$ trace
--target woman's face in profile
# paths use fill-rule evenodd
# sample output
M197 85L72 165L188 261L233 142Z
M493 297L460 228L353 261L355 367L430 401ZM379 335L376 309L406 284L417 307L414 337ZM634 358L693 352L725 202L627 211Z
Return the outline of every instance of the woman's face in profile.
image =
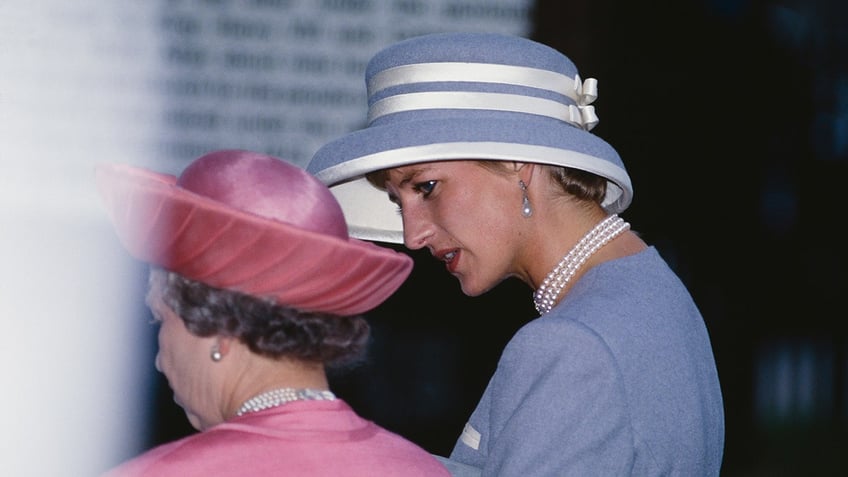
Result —
M496 173L472 160L457 160L416 164L389 169L384 185L391 200L399 206L403 222L404 244L411 249L428 248L435 259L445 262L446 270L458 279L464 293L469 296L477 296L487 291L509 276L516 274L515 254L523 227L521 211L522 194L517 173Z
M174 394L174 401L183 408L191 425L200 431L220 421L214 417L217 406L209 399L217 394L213 389L213 381L209 368L214 364L210 358L210 351L214 343L214 338L205 338L194 335L186 327L184 322L162 299L162 291L166 273L159 271L152 271L146 302L155 320L159 324L158 343L159 347L155 361L156 368L164 374Z

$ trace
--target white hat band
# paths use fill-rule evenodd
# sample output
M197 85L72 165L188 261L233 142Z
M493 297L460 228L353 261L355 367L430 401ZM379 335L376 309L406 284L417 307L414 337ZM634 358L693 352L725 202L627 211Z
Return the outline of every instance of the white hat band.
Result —
M561 74L536 68L484 63L420 63L391 68L376 74L368 83L369 97L389 87L434 82L454 82L500 84L540 89L566 96L574 101L575 105L528 95L472 91L420 92L397 94L375 101L369 108L368 117L369 124L380 117L393 113L429 109L472 109L529 113L559 119L586 130L591 130L599 121L591 104L597 97L597 81L590 77L583 83L577 74L573 79Z
M368 112L368 120L369 124L378 118L393 113L429 109L466 109L489 110L535 114L565 121L575 126L589 130L599 122L592 105L576 106L542 98L513 94L465 92L423 92L396 95L387 97L372 104Z
M572 78L552 71L529 67L484 63L470 63L443 62L439 63L421 63L390 68L375 74L368 83L367 88L369 97L382 90L393 86L430 82L466 82L495 83L543 89L567 96L579 104L591 104L597 96L597 81L591 77L582 82L578 76Z

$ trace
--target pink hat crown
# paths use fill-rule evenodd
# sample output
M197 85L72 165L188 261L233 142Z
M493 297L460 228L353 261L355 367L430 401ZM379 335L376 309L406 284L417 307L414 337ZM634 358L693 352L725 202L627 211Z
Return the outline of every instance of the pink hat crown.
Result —
M344 216L338 203L326 187L304 170L277 158L247 151L225 150L208 154L193 161L178 178L127 165L105 164L98 167L97 182L117 234L124 247L137 259L159 266L208 285L273 299L281 304L308 311L347 315L360 314L378 306L400 286L412 270L412 258L393 250L348 237Z
M326 187L311 175L302 169L274 157L250 151L232 150L220 150L200 157L187 166L177 180L176 186L227 205L235 209L296 226L303 229L347 239L348 235L343 213L339 205Z

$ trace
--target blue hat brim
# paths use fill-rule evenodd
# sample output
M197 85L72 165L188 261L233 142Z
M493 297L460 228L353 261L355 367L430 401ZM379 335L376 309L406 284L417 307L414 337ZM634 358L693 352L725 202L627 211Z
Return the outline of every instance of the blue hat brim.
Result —
M596 174L608 180L607 194L602 204L609 213L617 213L626 209L631 202L633 191L630 179L619 156L614 148L597 136L556 119L521 113L466 111L450 112L442 111L423 116L420 110L415 119L377 123L328 143L317 151L307 166L307 170L328 186L341 204L351 236L362 239L393 243L403 243L402 222L396 206L388 200L386 193L375 188L364 179L364 175L374 171L424 162L471 159L498 160L545 164L575 168Z

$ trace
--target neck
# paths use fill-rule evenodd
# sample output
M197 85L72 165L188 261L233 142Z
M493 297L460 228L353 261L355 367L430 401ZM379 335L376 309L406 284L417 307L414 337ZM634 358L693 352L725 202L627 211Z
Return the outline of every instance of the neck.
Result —
M305 388L295 388L285 387L270 390L259 394L249 399L243 403L235 413L236 416L241 416L248 413L261 411L267 409L281 406L289 402L305 400L335 400L336 398L334 394L328 390L324 390Z
M307 362L284 358L276 359L258 355L247 350L245 355L244 364L233 371L233 379L229 386L231 390L225 403L225 416L229 418L234 417L247 401L262 394L281 389L308 390L319 392L328 390L329 386L323 364Z
M549 312L558 302L560 296L570 284L575 276L592 256L609 242L629 229L629 224L616 215L612 215L600 221L585 233L545 277L534 293L534 302L537 310L541 315Z

